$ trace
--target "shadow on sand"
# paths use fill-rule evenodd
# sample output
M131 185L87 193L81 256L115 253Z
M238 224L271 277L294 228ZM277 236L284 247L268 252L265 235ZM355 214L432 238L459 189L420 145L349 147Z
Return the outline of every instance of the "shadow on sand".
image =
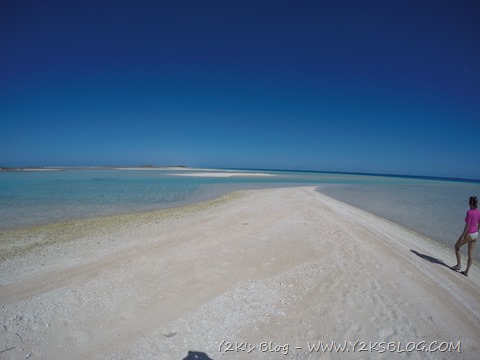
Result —
M213 359L209 357L206 353L194 351L189 351L187 356L181 360L213 360Z
M450 268L451 267L446 264L445 264L443 260L438 259L425 254L422 254L414 250L409 250L413 253L423 259L432 263L444 266L448 268Z

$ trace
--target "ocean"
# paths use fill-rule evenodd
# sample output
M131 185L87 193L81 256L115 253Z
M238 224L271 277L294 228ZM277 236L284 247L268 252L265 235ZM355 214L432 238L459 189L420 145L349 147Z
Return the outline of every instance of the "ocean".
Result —
M63 171L0 172L0 231L69 220L164 209L211 199L235 190L288 186L309 185L316 186L318 191L333 198L368 211L451 247L463 230L465 214L468 209L468 198L472 195L480 196L480 181L471 181L448 179L317 172L246 170L233 170L237 172L267 173L275 176L257 177L207 177L177 176L190 172L203 172L199 170L162 170L71 169Z

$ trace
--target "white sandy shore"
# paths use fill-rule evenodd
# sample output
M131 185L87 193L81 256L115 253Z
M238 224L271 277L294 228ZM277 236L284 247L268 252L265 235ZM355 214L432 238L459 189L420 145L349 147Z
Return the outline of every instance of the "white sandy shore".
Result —
M231 170L227 170L219 171L218 169L200 168L179 167L175 167L169 166L171 167L118 167L113 169L118 170L141 171L162 171L169 170L180 171L179 173L169 174L168 175L175 176L202 177L217 178L234 177L264 177L277 176L273 174L253 172L240 172Z
M186 173L170 174L168 175L176 176L180 176L203 177L213 177L217 178L230 177L264 177L275 176L274 174L260 173L249 173L229 172L197 172L193 173Z
M115 167L111 169L118 170L139 171L162 171L169 170L182 171L186 171L191 170L191 168L183 167L169 166L166 166L162 167Z
M480 273L475 263L468 279L441 264L454 264L453 251L370 214L319 194L313 187L259 190L237 193L209 202L166 211L71 222L1 233L0 241L0 359L15 359L320 359L478 359L480 352ZM461 352L368 352L369 342L399 342L403 350L409 341L421 345L423 340L427 346L433 342L461 342ZM311 353L308 347L321 341L355 342L361 341L347 353ZM230 346L241 345L238 351L227 352ZM191 352L202 352L203 358Z

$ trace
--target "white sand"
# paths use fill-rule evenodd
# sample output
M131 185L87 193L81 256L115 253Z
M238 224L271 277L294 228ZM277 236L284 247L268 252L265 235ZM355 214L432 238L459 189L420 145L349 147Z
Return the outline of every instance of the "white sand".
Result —
M262 177L277 176L273 174L261 173L249 173L227 172L202 172L200 173L186 173L170 174L168 175L176 176L180 176L203 177L213 177L217 178L230 177L258 177L256 176Z
M468 278L438 263L454 264L454 252L386 221L315 192L313 187L259 190L232 194L210 202L167 211L71 222L0 234L0 347L0 359L321 359L478 359L480 351L480 273L475 263ZM433 342L461 342L461 352L420 352L398 353L367 351L370 342L401 342L401 348L422 341L427 345ZM317 353L308 351L308 345L359 340L354 351L351 345L348 353ZM231 346L239 345L239 352L225 352ZM196 357L188 351L205 353L207 357ZM371 348L382 351L381 344Z
M184 171L190 170L190 168L179 167L173 166L167 166L163 167L115 167L111 169L119 170L138 171L163 171L167 170Z
M273 174L264 173L242 172L236 172L231 170L227 170L220 172L216 169L200 168L171 167L119 167L113 169L118 170L141 171L169 171L173 170L182 172L169 175L174 176L201 177L215 178L236 177L264 177L277 176Z

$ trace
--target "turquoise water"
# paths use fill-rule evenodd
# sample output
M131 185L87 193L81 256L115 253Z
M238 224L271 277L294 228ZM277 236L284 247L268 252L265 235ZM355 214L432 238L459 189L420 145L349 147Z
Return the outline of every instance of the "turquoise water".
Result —
M237 178L214 178L173 176L186 171L148 170L144 171L124 170L69 170L65 171L31 172L0 172L0 229L7 229L71 219L87 218L105 215L162 209L212 198L236 189L266 187L293 184L349 183L373 182L374 178L329 174L285 172L276 172L274 177Z
M271 171L251 171L274 174L270 177L250 177L214 178L174 176L186 171L161 170L137 171L113 170L74 170L47 172L0 172L0 230L11 229L66 220L162 209L210 199L237 189L245 189L284 186L307 185L317 186L317 190L334 198L369 211L450 246L463 230L465 213L468 208L468 197L472 195L480 196L480 182L448 181L433 179L307 172Z

